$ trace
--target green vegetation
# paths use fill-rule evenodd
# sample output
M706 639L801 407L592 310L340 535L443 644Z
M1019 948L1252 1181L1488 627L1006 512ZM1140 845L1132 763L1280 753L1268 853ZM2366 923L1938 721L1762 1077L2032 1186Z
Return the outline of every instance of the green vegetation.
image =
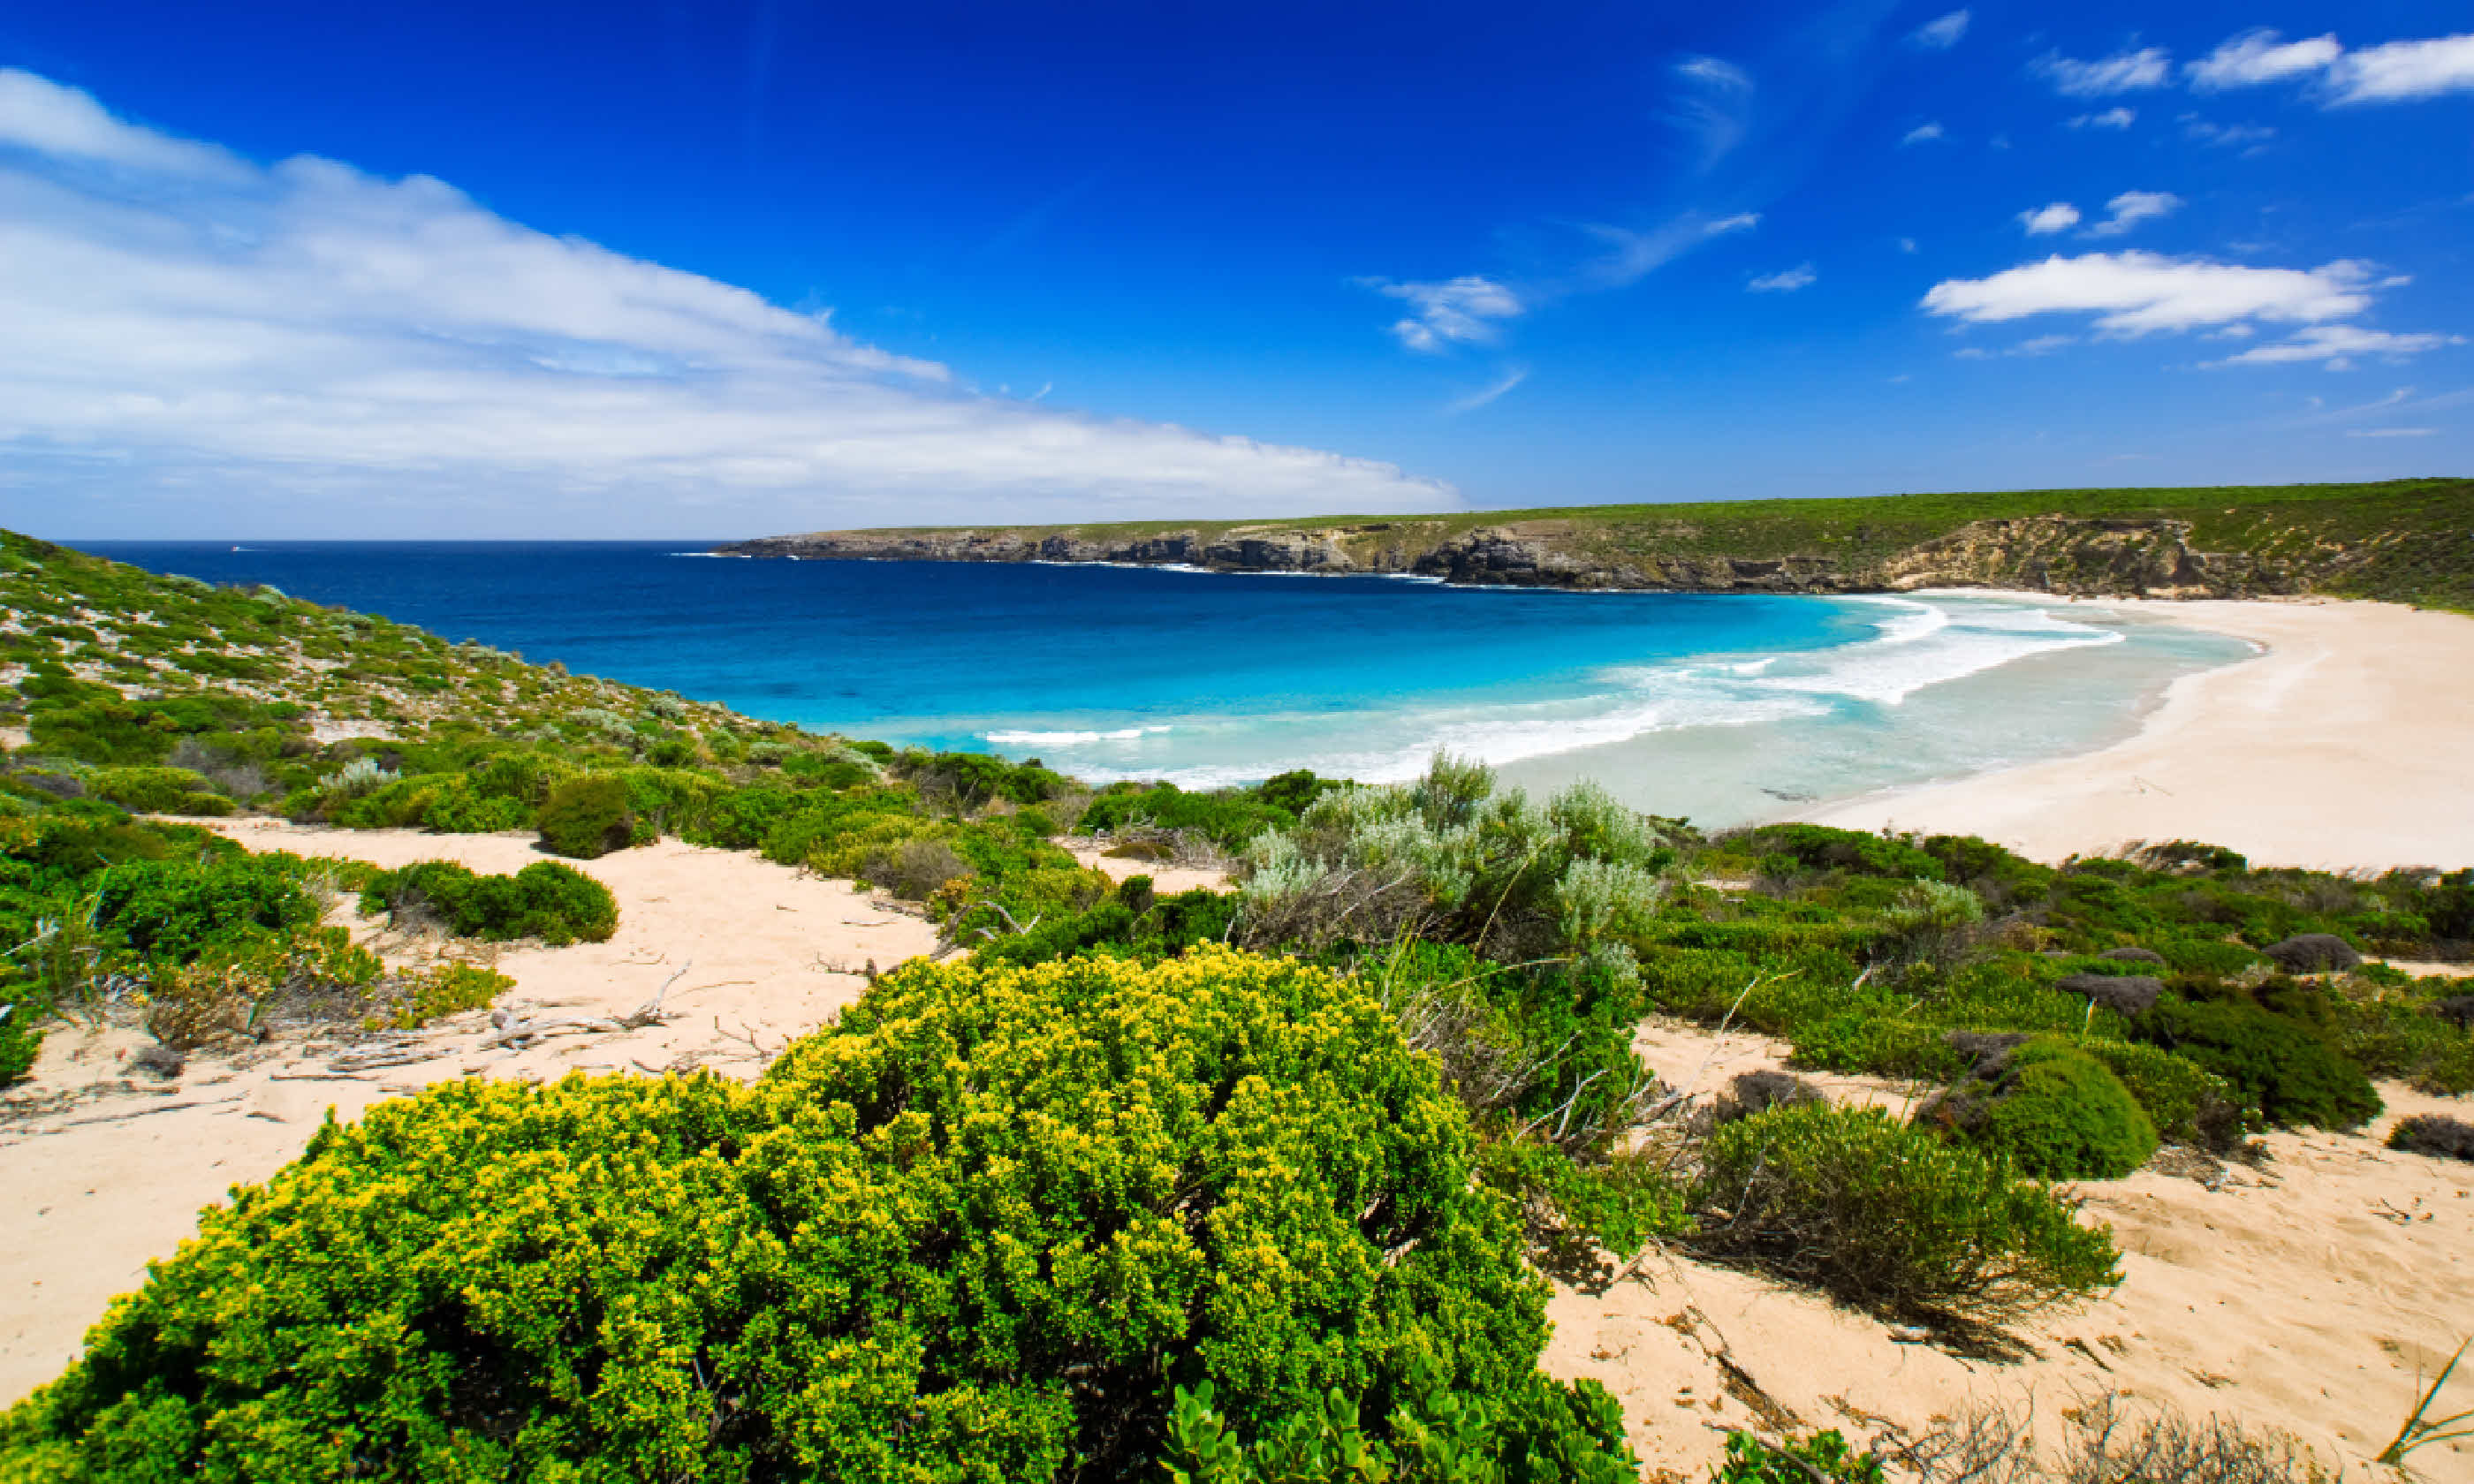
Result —
M2104 1063L2063 1041L2031 1041L1977 1068L1926 1111L1926 1118L2035 1177L2044 1179L2120 1178L2146 1162L2159 1145L2155 1123Z
M1510 1478L1629 1477L1614 1409L1595 1388L1564 1389L1537 1375L1546 1286L1522 1264L1516 1211L1471 1178L1475 1146L1465 1117L1366 986L1299 965L1209 948L1153 968L1092 959L1028 970L912 964L883 979L840 1022L799 1042L751 1089L708 1077L455 1083L325 1130L294 1167L205 1217L201 1236L111 1311L69 1373L12 1414L4 1435L18 1472L64 1479L334 1477L1032 1478L1134 1475L1167 1448L1180 1386L1224 1426L1262 1439L1307 1412L1369 1417L1368 1439L1400 1454L1473 1443L1536 1464ZM1189 1401L1181 1434L1199 1447L1208 1427Z
M1692 1241L1710 1255L1751 1258L1856 1303L1896 1314L2000 1325L2050 1304L2090 1296L2121 1280L2107 1233L2084 1227L2041 1185L2021 1180L2008 1163L1898 1122L1882 1110L1807 1105L1783 1107L1718 1127L1710 1136L1694 1202L1713 1213Z
M452 862L429 861L374 874L363 887L359 905L366 916L384 912L400 926L408 919L434 918L455 935L492 941L537 938L551 945L608 941L617 928L618 908L608 888L574 869L547 861L530 865L510 875L481 875Z
M2046 1183L2122 1175L2167 1139L2221 1151L2269 1126L2357 1127L2379 1109L2370 1076L2474 1089L2474 998L2352 955L2449 958L2474 952L2474 870L2354 877L2266 869L2192 841L2048 868L1981 841L1774 826L1713 838L1580 786L1536 801L1448 756L1409 785L1365 789L1301 773L1209 793L1130 782L1093 792L1039 764L818 735L286 598L149 576L20 538L0 538L1 638L27 743L0 763L0 1082L24 1073L49 1017L131 1014L172 1046L241 1044L297 1026L405 1027L487 1005L509 982L480 961L392 974L326 920L332 894L473 940L606 941L617 907L591 875L553 861L493 876L437 860L390 871L246 852L200 826L144 815L271 812L343 827L526 833L577 860L672 837L861 882L925 914L970 962L895 968L834 1026L795 1043L752 1089L707 1078L446 1086L325 1131L301 1161L206 1218L203 1237L110 1312L68 1375L0 1424L0 1477L472 1476L1584 1480L1632 1477L1613 1400L1539 1375L1545 1274L1589 1283L1661 1241L1765 1270L1877 1311L1965 1330L2088 1298L2119 1278L2110 1235ZM1640 1021L1658 1014L1779 1037L1802 1066L1899 1080L1922 1114L1832 1108L1780 1073L1723 1093L1662 1086L1633 1049ZM1824 1436L1734 1448L1722 1478L1871 1481L1880 1466ZM1084 869L1059 842L1079 833L1123 858L1232 863L1234 890L1169 893ZM2352 506L2334 494L2266 501L2299 521ZM2363 500L2458 499L2453 484L2360 494Z

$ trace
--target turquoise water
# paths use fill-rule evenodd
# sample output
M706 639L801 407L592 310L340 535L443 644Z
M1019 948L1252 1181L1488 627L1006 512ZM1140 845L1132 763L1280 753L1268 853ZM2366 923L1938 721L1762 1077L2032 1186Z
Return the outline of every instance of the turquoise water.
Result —
M1637 806L1724 825L1880 788L2085 750L2124 735L2172 678L2248 655L2244 642L2081 606L1968 597L1800 598L1464 589L1401 579L1252 576L1082 566L761 562L695 557L678 543L97 543L93 549L144 566L219 581L259 582L626 681L723 702L758 716L902 742L1026 755L1092 779L1165 778L1199 788L1301 767L1373 781L1412 777L1440 747L1484 758L1529 785L1597 776Z

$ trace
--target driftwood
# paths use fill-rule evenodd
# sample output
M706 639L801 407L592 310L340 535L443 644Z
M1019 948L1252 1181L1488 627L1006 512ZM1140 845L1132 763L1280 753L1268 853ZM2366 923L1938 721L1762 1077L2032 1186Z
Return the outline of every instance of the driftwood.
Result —
M646 1003L622 1016L606 1017L538 1018L529 1017L512 1017L503 1010L493 1013L494 1033L479 1042L479 1050L502 1046L521 1050L542 1040L558 1035L622 1033L657 1025L670 1017L661 1007L667 992L692 968L692 960L681 966Z

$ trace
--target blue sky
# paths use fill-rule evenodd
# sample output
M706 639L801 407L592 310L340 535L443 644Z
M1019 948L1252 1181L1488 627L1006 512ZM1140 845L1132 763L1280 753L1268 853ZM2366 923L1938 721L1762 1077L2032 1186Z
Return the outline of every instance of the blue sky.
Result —
M2462 4L2000 4L1357 6L658 4L172 5L86 0L0 17L0 522L63 537L724 536L847 524L1319 513L2097 484L2198 484L2462 472L2474 467L2474 26Z

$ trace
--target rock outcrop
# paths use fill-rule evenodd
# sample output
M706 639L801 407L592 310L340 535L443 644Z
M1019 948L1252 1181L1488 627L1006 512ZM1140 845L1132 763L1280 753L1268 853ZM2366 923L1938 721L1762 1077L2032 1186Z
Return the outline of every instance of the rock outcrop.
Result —
M1693 592L1852 593L1953 586L2019 588L2086 596L2236 597L2306 591L2350 560L2342 549L2283 559L2195 549L2189 521L2163 517L2055 515L1974 520L1940 536L1854 558L1820 552L1734 554L1710 551L1689 526L1540 517L1459 530L1443 519L1417 518L1327 525L1268 524L1174 530L1112 528L837 531L753 539L717 548L724 555L810 560L1098 562L1189 567L1228 572L1421 575L1465 585Z

